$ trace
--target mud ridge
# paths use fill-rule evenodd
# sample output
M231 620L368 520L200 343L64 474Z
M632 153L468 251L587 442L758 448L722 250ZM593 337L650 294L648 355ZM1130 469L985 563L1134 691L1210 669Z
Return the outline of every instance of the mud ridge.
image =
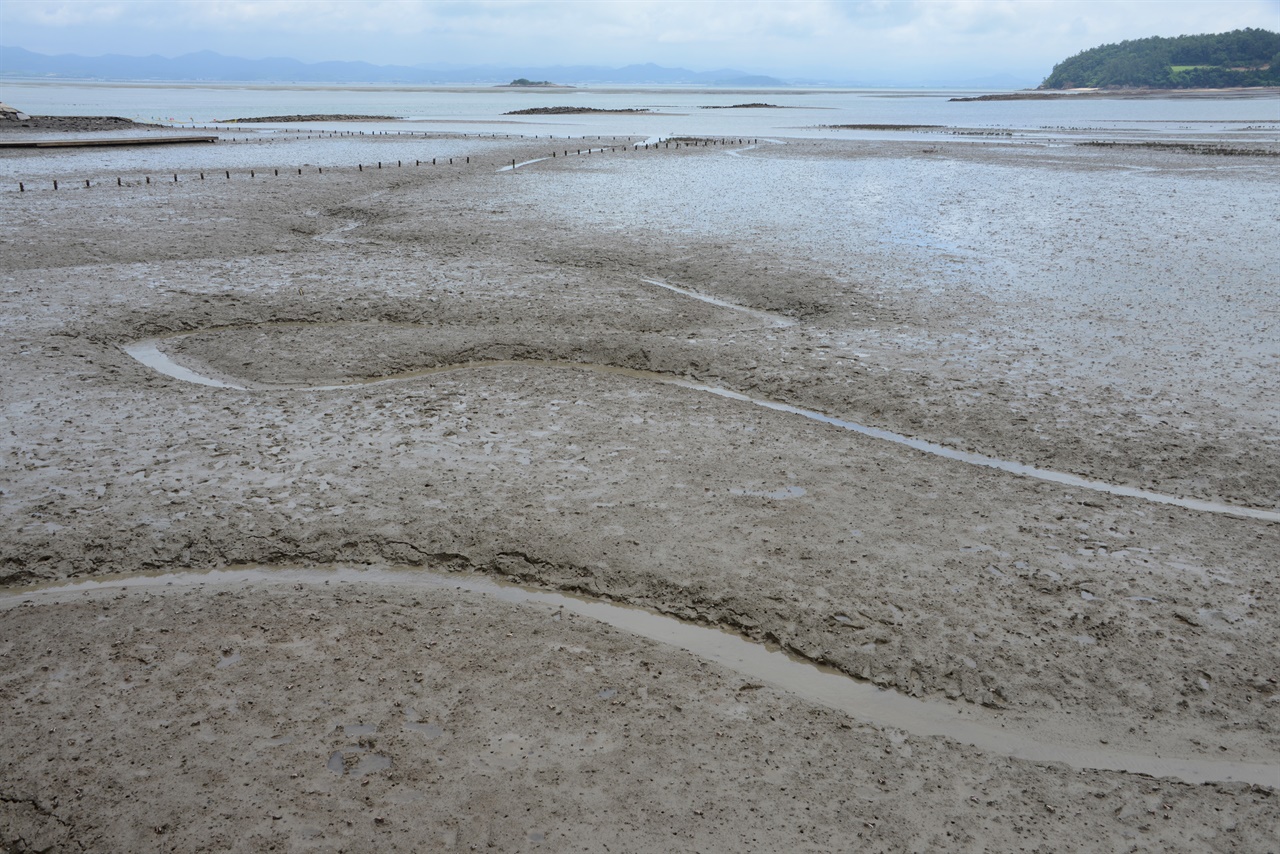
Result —
M1220 513L1280 523L1280 511L1240 506L1170 495L1100 481L971 452L959 451L940 444L849 421L802 407L747 395L733 390L654 372L639 371L594 363L514 360L489 360L455 363L408 371L399 375L331 384L312 384L301 386L274 386L278 390L314 390L325 391L403 381L447 372L480 368L523 366L575 369L607 373L612 372L694 390L814 420L867 436L907 446L922 452L952 460L1084 489L1180 507L1201 512ZM254 387L216 379L176 364L159 349L162 339L136 342L123 348L130 356L162 373L183 381L245 391Z

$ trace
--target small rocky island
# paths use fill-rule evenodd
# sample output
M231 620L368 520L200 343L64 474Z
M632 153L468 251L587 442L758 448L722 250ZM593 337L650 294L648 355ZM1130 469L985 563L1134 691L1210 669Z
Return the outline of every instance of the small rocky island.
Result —
M776 109L787 109L787 107L765 103L756 102L752 103L747 103L731 105L706 105L701 107L701 109L761 109L765 108Z
M7 104L0 103L0 131L20 132L26 130L80 132L92 132L139 128L149 128L162 127L158 125L136 122L129 118L114 116L33 116Z
M609 109L578 106L555 106L553 107L538 107L506 112L504 115L559 115L582 114L652 114L651 110L635 108Z
M559 84L549 81L534 81L524 78L517 78L506 84L500 84L498 88L542 88L571 89L576 87L564 84Z

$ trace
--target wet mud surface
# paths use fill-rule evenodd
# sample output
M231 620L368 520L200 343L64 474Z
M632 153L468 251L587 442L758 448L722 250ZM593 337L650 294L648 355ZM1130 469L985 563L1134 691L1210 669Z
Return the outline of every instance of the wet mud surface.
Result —
M741 678L682 653L553 609L517 607L454 591L397 592L345 583L326 588L140 592L5 613L6 720L5 791L0 810L9 834L34 849L89 850L382 850L802 850L1061 847L1065 836L1086 847L1263 850L1275 809L1273 793L1241 784L1172 785L1141 777L990 758L970 748L872 727ZM48 708L82 706L90 715L47 716ZM146 813L119 808L124 793Z
M328 171L244 185L208 183L6 194L0 284L5 421L4 584L237 564L402 564L493 573L735 629L886 688L998 718L1013 731L1130 753L1274 763L1279 755L1275 582L1280 525L1053 484L949 460L789 414L632 376L528 364L431 373L393 383L314 389L467 362L561 361L653 372L770 399L952 447L1136 488L1273 511L1280 496L1273 298L1264 271L1279 261L1249 212L1276 187L1271 165L1167 152L1012 146L834 143L594 154L496 171L541 149L494 145L455 170ZM1275 786L1194 784L1000 758L941 739L876 728L618 630L462 593L308 588L126 593L120 600L33 603L0 613L6 763L0 808L12 839L111 849L259 850L265 840L303 850L415 846L410 819L427 813L443 847L572 850L606 838L625 850L831 850L864 841L870 849L1060 847L1065 837L1108 848L1275 848ZM139 364L123 347L182 332L161 345L175 363L243 389L188 383ZM1198 229L1155 212L1174 198L1202 214ZM143 834L113 806L126 794L152 824ZM554 646L592 650L570 664Z

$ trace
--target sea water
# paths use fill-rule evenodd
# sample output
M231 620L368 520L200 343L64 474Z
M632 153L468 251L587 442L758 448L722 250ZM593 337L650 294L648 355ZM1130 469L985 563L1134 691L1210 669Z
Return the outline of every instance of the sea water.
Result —
M326 85L6 80L3 101L34 115L118 115L140 121L202 126L233 118L305 114L340 114L392 116L422 124L427 129L452 132L571 136L630 134L644 137L684 135L822 137L867 133L854 130L835 131L823 126L850 124L930 125L998 130L1024 129L1051 133L1066 129L1096 129L1101 132L1168 133L1203 135L1280 132L1280 97L1269 95L1218 98L1080 99L956 102L952 98L986 94L980 91L924 89L710 89L686 86L542 88L525 90L490 86L433 87L343 84ZM543 115L507 115L521 109L556 106L645 111L631 114ZM780 109L732 109L745 103L767 103ZM406 126L377 121L364 129Z

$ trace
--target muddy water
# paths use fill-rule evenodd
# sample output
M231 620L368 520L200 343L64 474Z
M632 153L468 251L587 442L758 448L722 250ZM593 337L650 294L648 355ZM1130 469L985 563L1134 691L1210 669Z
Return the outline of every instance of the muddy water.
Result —
M706 393L825 423L855 433L905 446L930 455L1078 488L1199 511L1232 515L1268 521L1280 521L1280 511L1248 507L1171 495L1095 480L966 451L850 421L800 407L665 374L594 364L536 360L514 361L480 361L446 365L386 376L333 384L286 386L239 384L209 376L175 362L160 348L163 343L199 334L194 332L137 342L122 347L127 354L156 371L186 382L236 390L292 390L327 391L404 381L415 378L469 369L515 367L537 367L580 370L647 380Z
M171 377L190 383L223 388L245 389L240 386L204 375L180 365L175 362L159 349L160 341L172 339L154 339L134 343L123 348L126 353L141 363Z
M83 600L85 596L110 595L122 589L177 589L258 584L326 584L352 582L408 588L456 589L479 593L505 602L543 607L579 614L644 637L680 648L735 671L748 679L792 693L808 701L840 711L869 724L921 736L941 736L991 753L1037 762L1059 762L1075 767L1174 777L1191 783L1236 781L1275 786L1280 779L1280 765L1122 753L1078 745L1054 743L1052 734L1037 735L1013 731L993 712L919 700L879 688L718 628L694 624L641 608L498 581L485 576L463 573L440 574L416 568L352 568L274 569L251 567L207 572L183 572L121 576L40 587L0 589L0 610ZM368 756L347 773L358 775L368 770L363 765L382 758ZM342 774L343 756L336 754L330 769Z

